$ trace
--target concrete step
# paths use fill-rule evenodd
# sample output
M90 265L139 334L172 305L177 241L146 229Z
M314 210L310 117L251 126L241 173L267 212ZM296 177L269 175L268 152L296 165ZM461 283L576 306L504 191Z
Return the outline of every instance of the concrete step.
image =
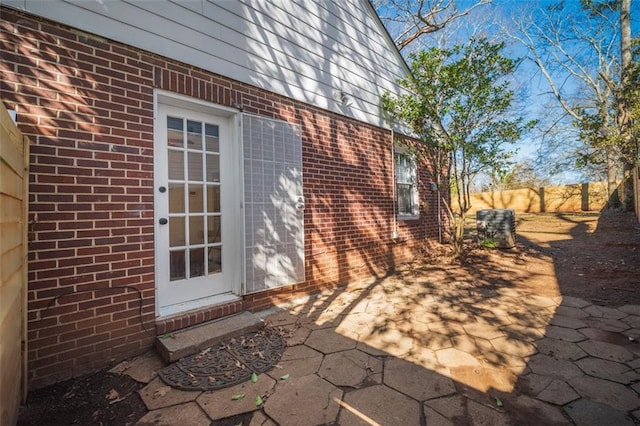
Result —
M244 312L231 316L222 318L189 328L177 331L164 336L157 337L156 342L156 346L159 353L165 362L174 362L182 358L196 353L206 348L220 344L225 339L231 337L258 330L264 327L264 321L255 315L249 312Z

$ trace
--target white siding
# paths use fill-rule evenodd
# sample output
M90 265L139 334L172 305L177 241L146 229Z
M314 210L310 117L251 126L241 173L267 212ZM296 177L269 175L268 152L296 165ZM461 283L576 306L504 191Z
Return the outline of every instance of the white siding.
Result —
M396 79L408 72L366 0L321 1L295 0L241 0L233 1L185 0L0 0L4 4L105 37L194 65L231 78L378 125L383 125L379 112L379 98L385 90L397 91ZM339 105L332 97L337 90L349 94L352 104L348 106Z

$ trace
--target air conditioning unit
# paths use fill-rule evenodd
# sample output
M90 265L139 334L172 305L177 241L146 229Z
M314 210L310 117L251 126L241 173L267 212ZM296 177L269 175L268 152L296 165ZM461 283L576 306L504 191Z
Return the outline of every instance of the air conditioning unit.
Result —
M476 211L476 217L478 237L480 240L485 239L493 240L498 248L511 248L515 246L516 231L515 212L513 209L485 209Z

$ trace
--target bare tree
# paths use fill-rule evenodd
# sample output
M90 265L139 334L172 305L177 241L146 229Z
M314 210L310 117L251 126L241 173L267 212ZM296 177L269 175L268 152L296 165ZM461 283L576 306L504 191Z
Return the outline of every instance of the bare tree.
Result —
M619 175L621 152L619 142L620 128L618 124L616 110L620 65L618 22L614 4L603 3L594 8L589 0L584 0L582 8L565 8L563 1L546 9L538 8L527 15L522 14L514 21L516 30L510 34L527 49L529 58L536 66L548 84L550 92L579 131L580 138L589 148L582 153L582 160L604 161L610 197L616 194L617 182Z
M549 186L550 182L547 178L539 175L538 167L530 161L524 160L514 165L508 172L501 176L496 176L492 183L493 190L510 190L524 188L538 188L540 187Z
M397 48L401 50L421 39L424 35L431 34L443 30L446 26L460 18L468 16L473 10L483 5L491 3L492 0L476 0L467 7L459 8L457 0L373 0L372 2L382 20L391 33Z
M572 119L554 98L547 97L544 101L531 102L532 98L528 100L533 105L529 113L538 118L539 122L533 132L530 143L535 146L531 151L531 162L538 176L553 181L561 180L566 183L572 183L594 179L601 180L606 180L606 171L604 164L602 150L592 149L581 141L579 129L572 123ZM585 150L590 161L586 162L581 160Z

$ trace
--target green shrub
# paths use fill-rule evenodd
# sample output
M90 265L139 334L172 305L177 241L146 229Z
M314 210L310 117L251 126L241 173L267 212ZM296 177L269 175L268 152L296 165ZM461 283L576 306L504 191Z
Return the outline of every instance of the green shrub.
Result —
M478 243L479 246L486 249L493 249L497 248L497 242L493 239L485 237L479 240Z

